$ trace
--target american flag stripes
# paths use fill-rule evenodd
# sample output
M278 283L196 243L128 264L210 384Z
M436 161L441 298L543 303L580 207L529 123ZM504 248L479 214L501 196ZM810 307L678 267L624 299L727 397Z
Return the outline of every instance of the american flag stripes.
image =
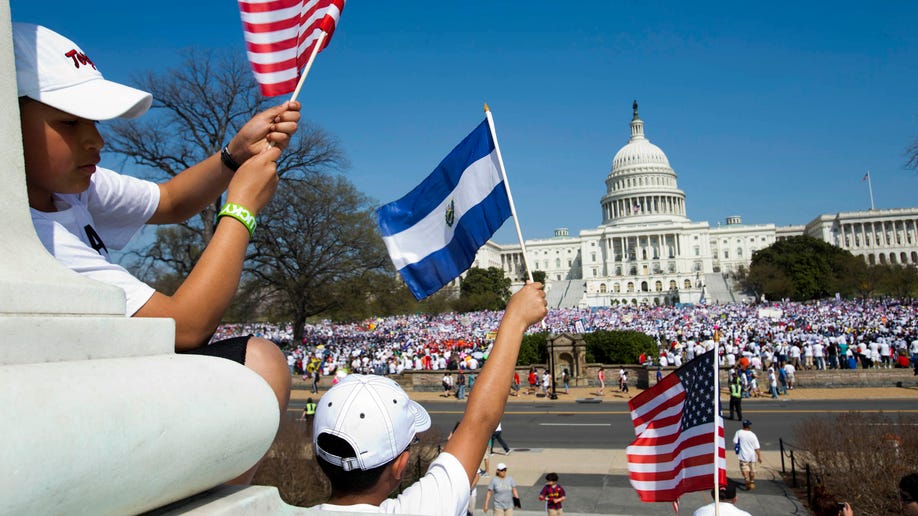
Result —
M320 52L329 43L346 0L238 0L248 56L256 79L264 96L273 96L286 94L295 91L300 74L321 35L326 33Z
M683 493L712 489L714 482L715 431L719 485L726 485L726 467L723 420L715 407L714 349L696 358L665 377L656 385L628 402L637 438L627 448L630 481L643 502L677 501Z

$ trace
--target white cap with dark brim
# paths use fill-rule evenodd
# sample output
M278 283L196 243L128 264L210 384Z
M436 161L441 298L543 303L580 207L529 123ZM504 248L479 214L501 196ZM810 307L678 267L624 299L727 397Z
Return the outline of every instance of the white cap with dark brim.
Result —
M75 43L55 32L42 26L18 22L13 24L13 37L17 79L18 97L28 97L65 112L89 120L107 120L117 118L136 118L145 113L152 104L152 94L127 86L106 80L93 62Z
M314 441L317 455L329 463L350 471L356 469L367 470L389 463L407 449L417 434L431 428L430 416L422 406L409 398L406 392L393 380L381 376L352 374L347 376L323 395L318 405L314 423ZM356 457L340 457L321 448L318 443L318 437L323 434L333 435L347 442L355 452Z

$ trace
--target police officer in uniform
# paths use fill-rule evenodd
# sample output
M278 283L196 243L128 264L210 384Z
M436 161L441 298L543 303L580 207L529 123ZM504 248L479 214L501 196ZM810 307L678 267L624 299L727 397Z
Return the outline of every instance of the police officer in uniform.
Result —
M729 419L734 419L734 411L737 415L736 420L743 420L741 404L743 388L738 374L733 376L733 378L729 386L730 394L729 408L730 412Z
M300 419L303 420L307 420L311 421L316 412L317 405L312 398L308 398L306 403L304 409L303 413Z

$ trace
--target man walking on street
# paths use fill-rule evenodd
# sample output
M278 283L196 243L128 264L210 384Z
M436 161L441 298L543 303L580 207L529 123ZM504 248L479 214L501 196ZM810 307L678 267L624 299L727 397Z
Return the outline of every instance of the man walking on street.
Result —
M493 455L493 451L495 440L502 447L504 451L504 455L509 455L511 451L510 447L506 443L502 437L502 422L499 422L497 427L492 435L490 447L490 451Z
M738 430L733 439L734 445L739 445L738 458L741 472L745 480L747 490L751 490L755 489L755 482L756 464L762 462L760 450L760 445L757 437L751 430L751 422L747 419L742 422L742 429Z
M458 372L456 382L456 395L457 399L464 399L466 392L466 378L461 368Z

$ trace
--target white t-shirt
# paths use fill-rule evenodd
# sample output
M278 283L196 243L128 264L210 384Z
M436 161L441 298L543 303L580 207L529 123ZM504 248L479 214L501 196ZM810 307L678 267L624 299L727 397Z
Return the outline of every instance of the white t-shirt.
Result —
M757 462L757 456L755 451L759 449L760 445L756 435L750 430L738 429L732 441L735 445L738 441L740 445L740 450L738 456L738 460L742 462Z
M320 510L363 513L376 513L433 516L465 516L469 504L470 492L469 480L464 468L457 458L449 453L443 452L431 463L426 475L410 486L396 498L387 499L378 506L363 504L342 506L325 503L315 507Z
M122 249L154 214L160 199L159 187L154 183L123 175L101 167L93 174L88 190L78 194L55 194L53 200L58 212L42 212L31 208L31 217L40 241L57 260L69 268L92 279L122 288L126 296L126 316L131 316L150 299L155 290L133 276L125 268L110 262L108 249Z
M734 504L727 502L718 503L719 514L723 516L751 516L751 514L738 508ZM715 512L714 501L709 504L701 507L694 512L692 516L715 516Z

